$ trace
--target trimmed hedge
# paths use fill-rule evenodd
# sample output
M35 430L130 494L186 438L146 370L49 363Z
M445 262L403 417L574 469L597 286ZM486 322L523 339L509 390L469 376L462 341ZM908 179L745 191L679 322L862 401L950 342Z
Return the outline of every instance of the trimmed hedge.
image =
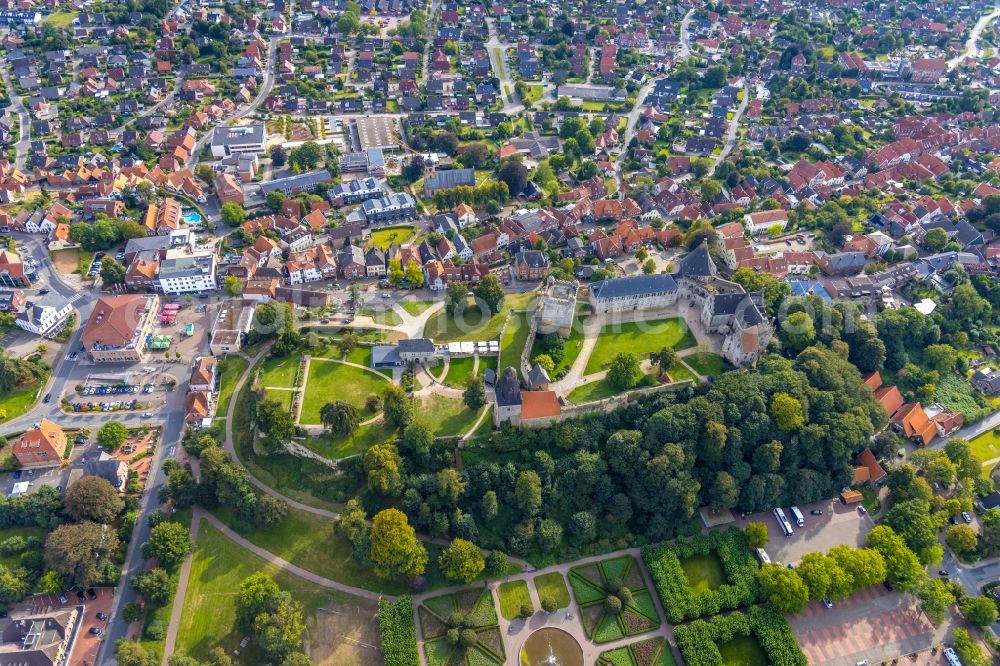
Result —
M394 603L383 599L379 601L379 620L381 639L381 645L385 666L418 666L419 661L412 602L408 596L404 596Z
M674 629L675 640L687 666L717 666L723 662L718 645L739 637L753 636L758 642L766 655L771 666L808 666L807 659L801 650L791 629L780 612L768 607L752 607L746 614L737 611L725 616L717 616L708 621L696 620L688 625L678 626Z
M733 527L725 531L714 531L687 539L679 538L674 544L664 543L642 547L641 553L661 600L668 623L674 624L756 603L759 592L757 573L758 565L749 548L743 530ZM727 579L725 584L714 590L706 590L694 595L681 564L682 560L696 556L704 556L714 552L718 555Z

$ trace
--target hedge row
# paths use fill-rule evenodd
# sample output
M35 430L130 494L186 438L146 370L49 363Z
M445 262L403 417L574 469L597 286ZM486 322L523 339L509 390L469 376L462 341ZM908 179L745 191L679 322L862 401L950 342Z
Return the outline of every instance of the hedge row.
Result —
M675 627L674 632L676 643L687 666L716 666L722 662L722 656L718 646L736 638L754 636L765 653L771 666L807 666L808 662L800 648L791 629L780 612L768 607L752 607L746 614L737 611L725 616L717 616L708 621L697 620L687 625Z
M642 548L641 553L661 600L668 623L673 624L755 603L758 597L759 587L756 574L758 566L749 548L743 531L734 527L724 531L714 531L687 539L679 539L673 544L663 543ZM682 560L697 556L705 556L714 551L719 556L727 581L717 589L694 594L681 564Z
M412 601L408 596L404 596L394 603L383 599L379 601L379 619L381 638L381 645L385 666L418 666L419 662L415 625L413 615Z

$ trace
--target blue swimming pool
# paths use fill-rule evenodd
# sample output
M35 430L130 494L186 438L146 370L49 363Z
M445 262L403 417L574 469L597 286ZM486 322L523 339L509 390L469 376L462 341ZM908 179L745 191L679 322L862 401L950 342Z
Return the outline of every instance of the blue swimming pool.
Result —
M201 215L195 211L191 211L183 214L182 219L186 224L191 225L195 225L201 223L202 219Z

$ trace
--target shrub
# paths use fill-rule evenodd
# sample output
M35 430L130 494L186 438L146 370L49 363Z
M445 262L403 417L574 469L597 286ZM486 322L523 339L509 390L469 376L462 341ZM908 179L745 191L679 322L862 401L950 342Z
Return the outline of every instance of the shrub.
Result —
M609 595L605 600L604 605L606 612L617 615L621 613L623 607L621 599L613 595Z
M717 615L720 611L733 609L754 603L757 599L759 590L756 574L758 566L748 546L744 532L735 527L723 532L716 531L686 539L680 538L673 544L662 543L654 546L645 546L640 550L661 600L668 623L675 624L706 615ZM692 592L680 561L691 557L707 555L713 551L718 555L728 581L715 590L706 590L696 595Z
M676 642L687 666L714 666L723 662L718 645L738 637L754 636L768 658L768 662L777 666L806 666L808 662L801 650L790 628L781 613L771 608L753 607L745 614L738 611L725 616L717 616L708 621L698 620L674 629Z
M381 646L385 666L415 666L419 663L412 603L410 597L404 596L395 602L391 602L383 599L379 603L379 620L381 636Z
M521 618L527 619L532 616L534 612L531 603L525 603L521 605L519 614Z
M546 595L540 601L542 609L546 612L549 613L555 612L558 608L558 605L555 599L551 595Z
M157 620L150 623L146 628L144 634L147 639L157 641L161 640L165 637L167 629L166 623L160 620Z
M470 628L461 630L459 640L460 645L465 648L469 648L475 645L477 641L477 634L475 630Z
M460 637L459 630L453 627L449 629L446 633L446 638L449 644L454 645L458 644Z

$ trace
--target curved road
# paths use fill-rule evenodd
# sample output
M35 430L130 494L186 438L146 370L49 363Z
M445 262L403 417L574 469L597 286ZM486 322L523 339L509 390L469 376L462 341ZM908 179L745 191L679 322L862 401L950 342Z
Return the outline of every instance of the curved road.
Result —
M16 152L15 168L23 170L30 147L30 118L21 98L14 88L11 80L6 62L0 68L0 75L6 87L12 107L19 117L20 130L19 140L15 146Z
M981 54L977 44L979 38L986 27L989 23L1000 15L1000 5L996 5L991 13L982 16L974 26L966 43L962 53L946 62L948 71L955 69L966 57L978 58Z

